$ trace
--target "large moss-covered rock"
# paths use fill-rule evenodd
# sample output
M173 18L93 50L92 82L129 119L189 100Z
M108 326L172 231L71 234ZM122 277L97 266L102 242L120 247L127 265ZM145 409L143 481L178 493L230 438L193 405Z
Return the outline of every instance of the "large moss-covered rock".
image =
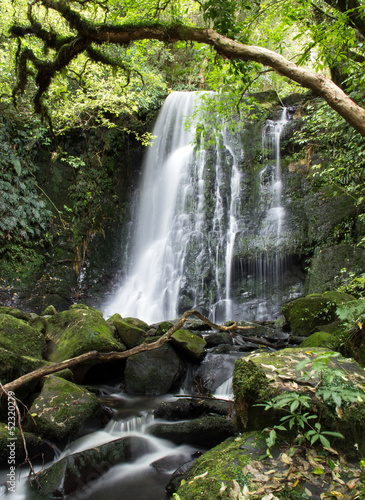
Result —
M180 329L172 334L171 339L173 345L180 351L193 361L197 361L203 357L206 344L206 341L202 338L185 329Z
M40 393L34 401L30 409L30 416L27 417L26 425L29 430L40 435L45 438L59 442L63 441L75 436L81 431L83 426L90 423L95 427L100 427L102 423L102 405L95 395L71 382L67 381L56 376L51 375L46 377L43 387Z
M146 332L149 330L149 325L145 322L144 321L139 319L140 318L128 317L123 319L125 320L124 321L137 327L141 329Z
M24 463L25 457L25 452L21 433L19 427L12 428L10 433L8 426L4 423L0 423L0 467L9 469L9 465L18 465ZM39 437L29 432L24 432L24 437L26 442L28 457L33 464L38 463L50 462L55 456L55 450L53 446ZM9 460L12 462L9 464Z
M31 313L20 310L21 309L5 306L0 306L0 314L8 314L14 317L25 321L28 322L32 317Z
M263 434L259 432L249 432L229 439L207 452L193 463L188 471L181 474L177 470L166 489L170 495L176 492L175 500L193 500L242 499L289 500L331 496L338 498L363 498L361 492L361 482L356 479L360 476L357 463L346 463L342 456L340 461L337 456L333 460L300 446L289 448L290 444L282 443L281 449L273 450L271 457L265 455L267 449ZM336 481L333 480L333 465L336 461ZM354 481L348 481L351 476Z
M253 428L258 429L262 428L262 421L256 422L255 418L250 417L250 412L254 403L270 399L274 394L269 385L269 382L263 369L260 365L244 358L236 361L233 376L232 386L235 397L236 421L239 429Z
M256 457L259 453L264 452L264 445L259 433L251 434L245 433L238 437L232 437L219 445L208 451L193 464L188 473L181 475L178 470L176 476L177 482L173 477L166 489L171 494L177 491L178 498L181 500L195 500L199 498L204 498L204 500L216 500L219 498L239 498L238 495L234 496L234 483L237 479L244 466Z
M94 350L101 352L120 351L124 351L125 347L123 343L115 338L113 327L104 320L101 312L95 309L84 306L77 305L76 307L72 307L68 310L56 314L47 319L48 327L48 335L50 339L49 348L49 360L55 362L63 361Z
M142 352L132 356L127 359L125 371L126 391L130 393L156 395L168 393L178 381L182 378L185 368L184 364L170 345L165 344L158 349Z
M136 460L148 452L152 451L149 442L144 438L135 436L131 436L112 441L100 446L67 456L39 473L31 482L31 487L37 491L37 496L52 498L62 498L73 493L81 491L90 482L94 481L105 473L112 467L118 464L130 462Z
M42 355L46 347L46 341L44 335L36 329L33 328L24 321L8 314L0 314L0 347L18 354L38 358L42 358Z
M172 322L168 321L163 321L154 326L156 326L156 335L159 336L165 334L168 330L174 326L174 325Z
M325 347L332 348L335 343L335 341L333 335L327 332L315 332L305 339L300 345L300 347Z
M336 305L336 307L342 306L350 302L357 300L353 295L347 293L334 290L330 290L323 293L323 297L330 300L332 302Z
M1 383L5 384L23 375L43 366L48 363L44 360L20 355L5 349L0 348L0 377Z
M284 316L292 331L296 335L308 336L313 332L315 328L321 325L328 324L334 321L336 317L336 305L331 299L321 295L316 294L301 298L300 298L285 304L282 310Z
M145 334L146 330L141 328L131 321L127 321L122 319L114 319L112 324L115 328L118 337L123 343L129 349L141 344L145 339Z
M359 450L361 455L365 455L365 395L363 388L365 372L355 361L341 356L324 348L289 348L271 353L261 352L254 353L236 362L233 377L233 383L236 417L246 430L257 430L272 426L279 423L282 413L263 411L262 407L254 405L270 400L273 395L282 394L293 391L310 396L312 406L305 410L312 414L320 415L322 428L328 430L342 433L346 439L337 441L336 445L351 454ZM349 400L350 404L346 404L346 394L350 391L360 393L362 399ZM297 370L297 363L305 361L309 375ZM319 389L328 390L329 397L325 398L314 396ZM338 403L333 398L333 394L339 396L343 403L338 411L336 408ZM317 360L317 371L311 373L311 364ZM318 357L322 355L322 370L319 369ZM330 380L326 375L333 374ZM302 383L305 376L305 384Z

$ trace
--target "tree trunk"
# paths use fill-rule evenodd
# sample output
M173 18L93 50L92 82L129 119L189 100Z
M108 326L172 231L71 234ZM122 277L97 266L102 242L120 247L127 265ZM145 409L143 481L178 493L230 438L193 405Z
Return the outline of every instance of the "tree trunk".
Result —
M245 45L221 35L212 29L202 29L180 25L169 27L156 26L136 27L121 31L113 27L105 27L104 31L98 30L95 41L99 43L109 43L124 44L135 40L148 39L157 39L162 41L171 42L182 40L189 40L207 44L212 46L221 54L230 59L250 60L272 68L281 75L286 77L319 95L360 134L365 137L365 110L354 102L348 95L333 82L325 76L297 66L278 53L262 47Z

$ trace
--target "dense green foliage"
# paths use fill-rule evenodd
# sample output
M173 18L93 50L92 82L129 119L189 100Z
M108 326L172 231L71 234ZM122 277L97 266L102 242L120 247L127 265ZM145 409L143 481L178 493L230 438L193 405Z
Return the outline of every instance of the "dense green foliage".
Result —
M39 236L46 228L49 223L51 212L45 208L45 203L39 196L34 178L35 167L32 159L31 144L39 138L34 137L32 130L24 124L24 129L18 128L4 117L0 124L0 140L2 153L0 157L0 238L17 242L23 239L28 239L35 236ZM41 129L38 129L37 133L42 134Z
M303 123L300 131L296 132L294 136L297 143L302 149L301 155L310 156L315 153L316 158L312 167L311 174L312 179L318 188L331 186L333 196L345 193L352 197L359 210L360 220L364 219L362 213L365 197L365 141L346 123L332 110L319 99L313 99L306 107L306 114L303 119ZM364 240L358 243L363 244Z

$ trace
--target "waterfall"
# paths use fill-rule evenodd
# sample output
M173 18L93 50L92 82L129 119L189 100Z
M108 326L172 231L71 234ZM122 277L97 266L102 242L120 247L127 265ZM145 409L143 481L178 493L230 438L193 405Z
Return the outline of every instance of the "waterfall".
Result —
M112 300L104 308L105 317L118 312L123 316L137 317L149 323L174 319L188 309L196 308L216 321L271 319L279 313L283 292L280 288L283 272L287 270L289 258L283 249L292 236L287 229L281 170L280 145L282 133L288 120L285 108L278 120L266 120L262 132L262 166L259 173L246 163L240 134L245 130L245 125L238 122L234 134L219 117L210 111L203 118L198 116L203 101L221 99L216 93L173 92L166 100L160 112L153 131L156 140L145 156L142 179L139 191L139 207L133 223L133 239L129 249L128 261L124 264L127 274Z
M184 117L190 116L194 109L195 93L175 92L167 98L155 124L153 134L156 138L153 147L149 148L144 161L142 182L140 189L140 205L137 217L134 239L131 248L132 252L129 256L132 262L126 279L107 308L106 314L117 312L123 315L134 316L151 323L176 316L176 307L181 277L182 254L184 249L183 217L178 221L180 227L176 226L175 209L178 200L188 196L189 185L186 181L187 169L192 152L192 132L184 129Z
M246 257L240 260L239 267L236 271L236 282L240 284L242 291L241 306L238 305L241 317L250 320L267 320L272 319L278 315L286 292L281 285L290 261L290 256L286 254L285 248L291 237L290 229L286 227L286 212L283 197L283 187L280 150L282 134L288 121L287 109L283 108L279 120L266 120L262 130L262 166L258 174L258 194L253 212L244 213L243 218L251 219L245 231L247 244Z
M184 310L195 307L216 318L224 319L230 315L230 302L231 264L235 235L237 230L236 215L239 201L240 177L234 148L229 144L230 138L223 125L221 132L215 132L215 141L207 140L205 134L201 133L194 148L193 141L196 135L196 121L191 117L199 102L201 93L191 92L173 92L168 97L160 112L152 134L157 137L153 145L147 152L143 167L143 176L140 189L140 206L135 225L135 232L128 275L112 300L104 310L106 316L118 312L122 315L135 316L149 323L174 318ZM186 117L190 119L190 126L188 130L184 126Z

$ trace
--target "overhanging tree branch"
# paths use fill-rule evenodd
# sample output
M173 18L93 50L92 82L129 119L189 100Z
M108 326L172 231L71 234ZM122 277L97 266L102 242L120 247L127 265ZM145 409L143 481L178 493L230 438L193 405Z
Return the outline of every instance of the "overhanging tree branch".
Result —
M35 65L37 70L36 81L38 90L34 99L36 112L42 112L41 98L47 91L56 73L67 66L80 53L88 50L93 42L98 45L115 44L124 46L139 40L152 39L170 43L181 41L193 41L209 45L225 58L256 62L266 67L270 67L282 76L286 77L320 96L359 133L365 137L365 109L358 105L342 90L333 82L325 76L300 67L288 60L280 54L260 46L246 45L226 37L209 28L199 28L177 24L146 23L110 25L106 24L93 24L83 19L81 15L71 9L69 4L61 0L41 0L42 5L58 12L76 33L73 40L66 43L58 50L53 61L41 62L28 52L25 57ZM23 88L18 85L17 92ZM43 33L43 40L47 44Z

